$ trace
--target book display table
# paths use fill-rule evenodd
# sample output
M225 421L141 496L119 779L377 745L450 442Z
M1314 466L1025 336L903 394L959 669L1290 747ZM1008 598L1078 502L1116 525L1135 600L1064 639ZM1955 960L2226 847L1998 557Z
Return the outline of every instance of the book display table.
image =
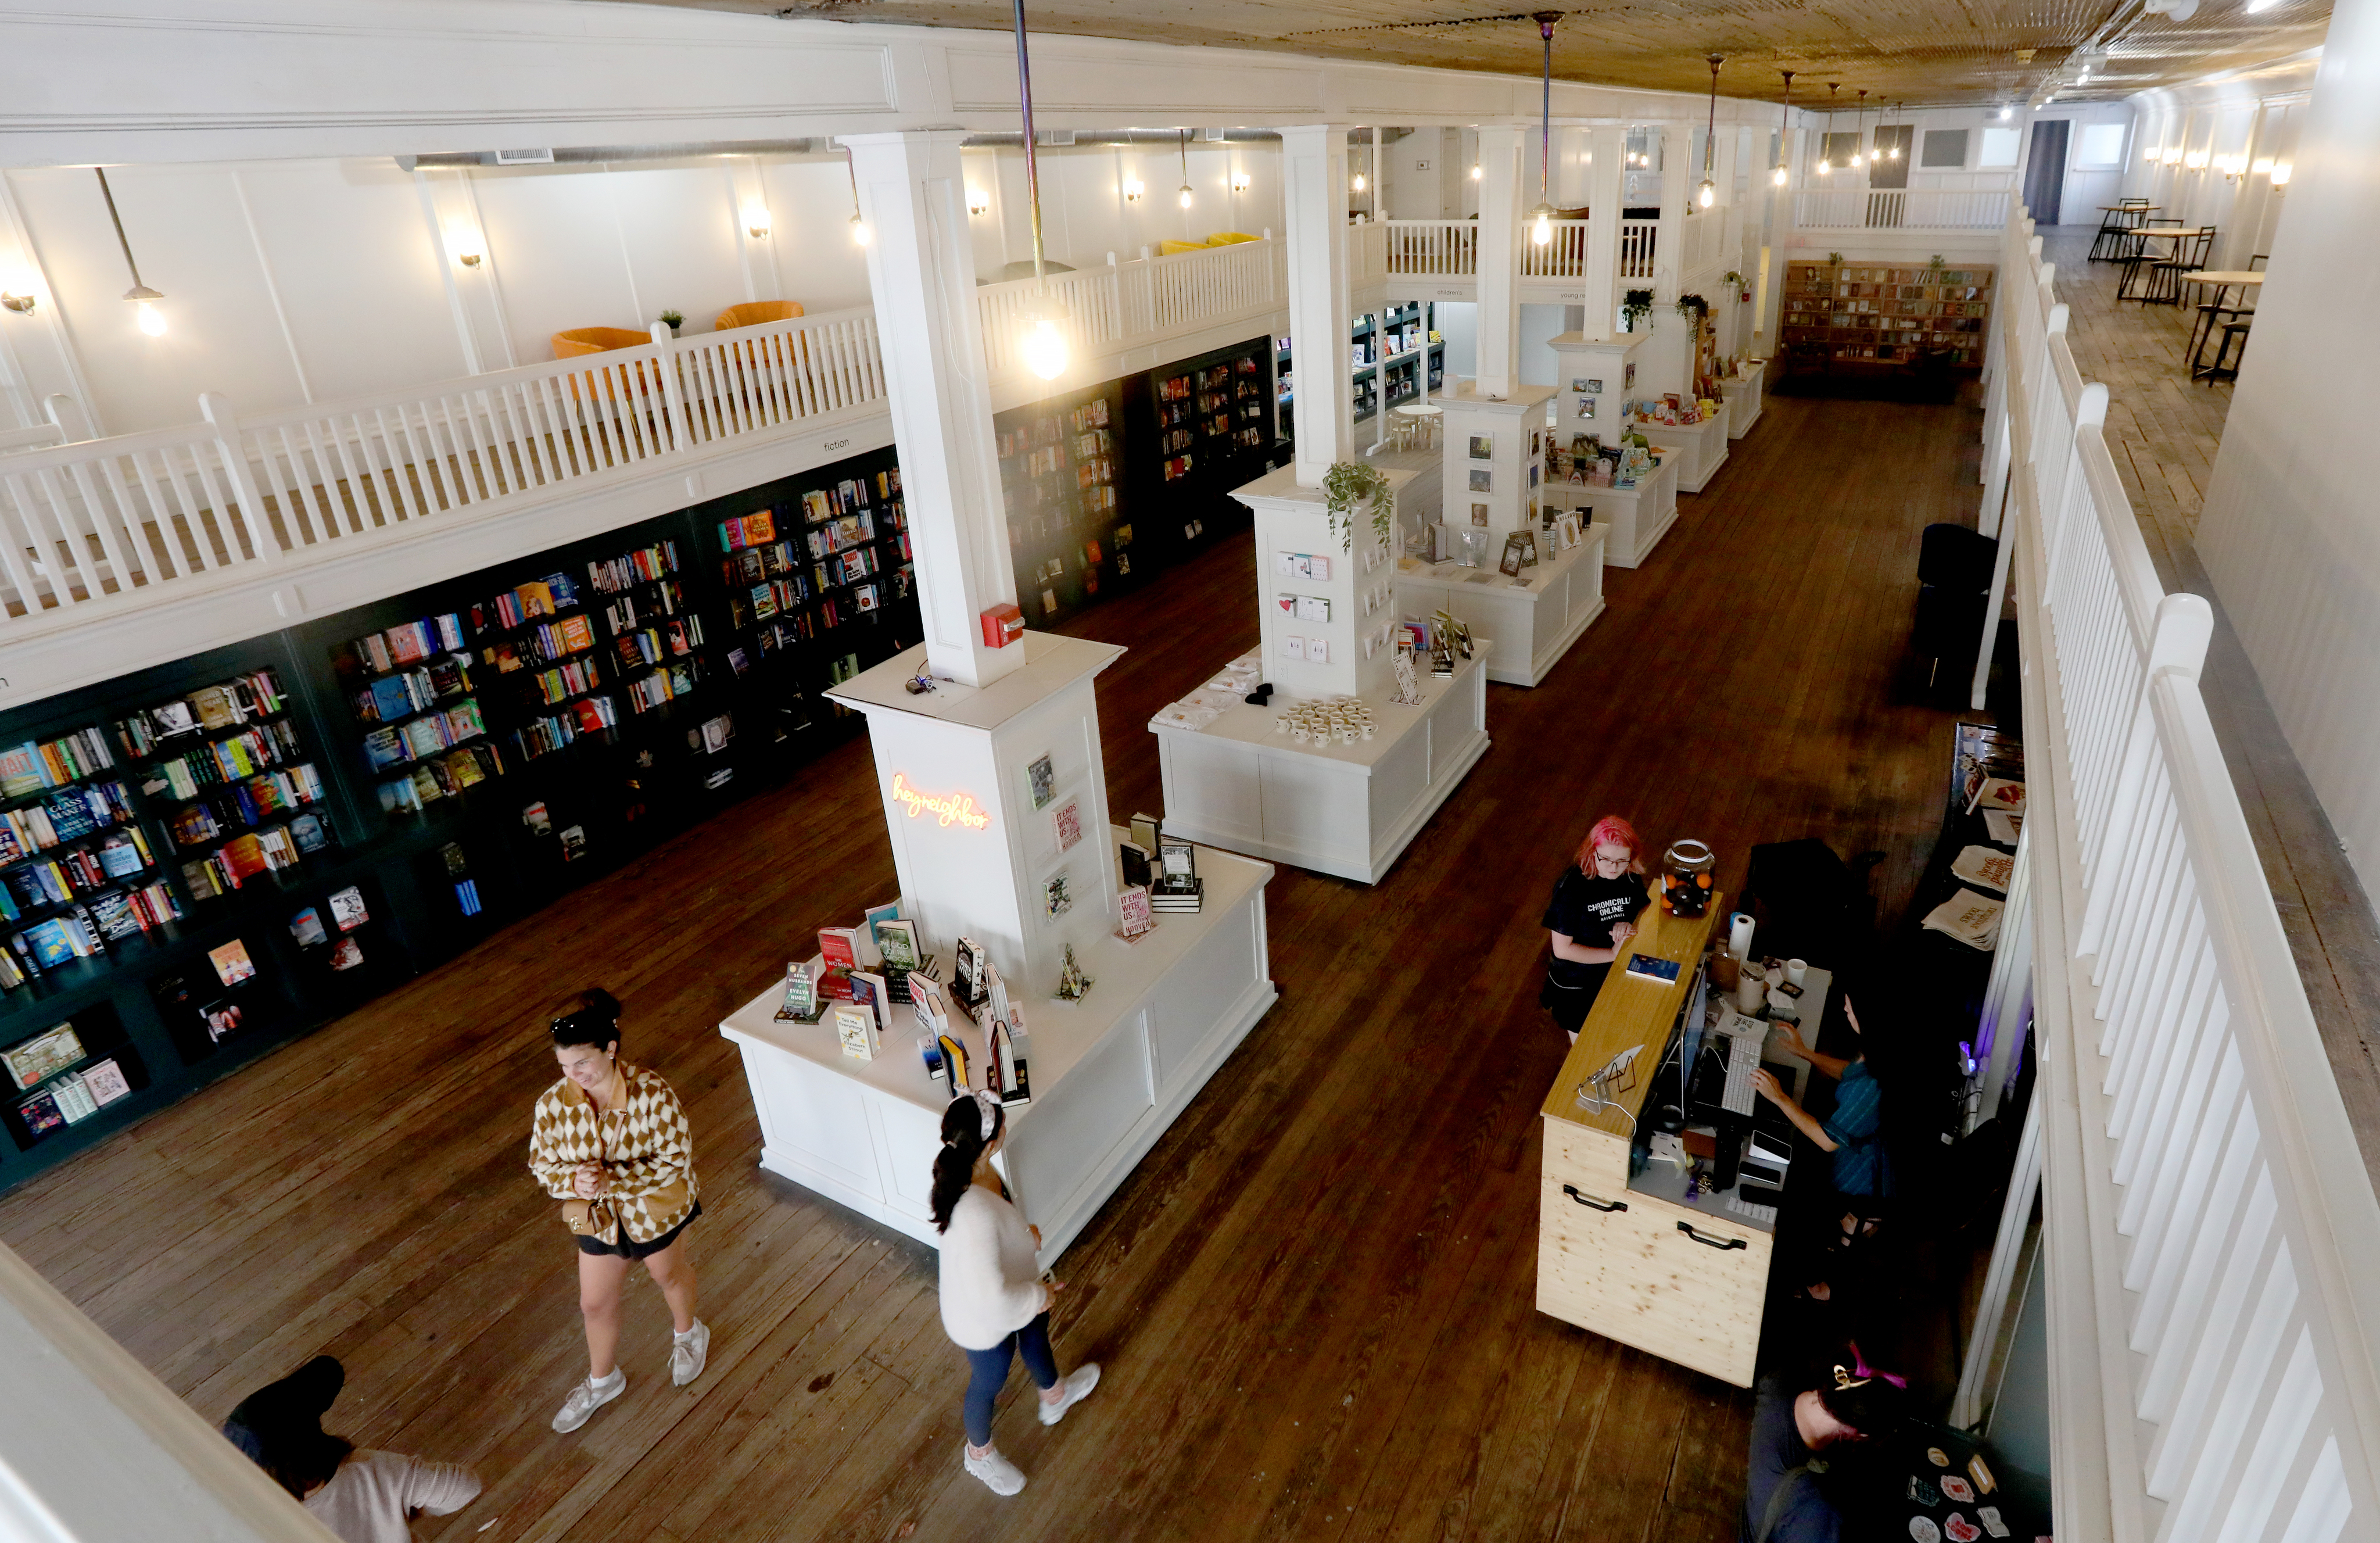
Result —
M1547 503L1557 509L1592 510L1595 522L1609 527L1603 552L1606 565L1634 569L1643 563L1677 518L1678 467L1680 453L1666 438L1666 428L1659 436L1650 433L1661 460L1650 476L1638 479L1635 489L1564 482L1549 483L1546 492Z
M1044 1264L1057 1258L1278 997L1269 975L1264 889L1270 865L1201 848L1196 857L1206 890L1202 911L1167 914L1135 944L1107 936L1076 952L1094 986L1081 1001L1063 1002L1019 982L1014 990L1029 1025L1031 1104L1011 1108L1002 1169L1025 1215L1042 1229ZM930 1172L950 1089L924 1069L906 1005L897 1005L880 1056L863 1063L843 1054L832 1023L775 1022L783 987L774 982L720 1026L740 1050L763 1136L761 1167L911 1236L938 1244L929 1211ZM980 1067L983 1037L953 1014L953 1028ZM933 939L938 953L950 957L949 939Z
M1721 394L1729 407L1728 434L1730 440L1742 439L1761 415L1764 404L1765 361L1753 361L1743 375L1721 381Z
M1524 571L1529 586L1520 589L1495 568L1464 567L1450 562L1401 570L1397 586L1398 604L1404 614L1427 615L1442 610L1471 627L1476 638L1486 638L1487 679L1527 687L1538 685L1605 607L1601 576L1609 526L1599 522L1588 525L1579 544Z
M1677 466L1677 492L1699 493L1724 465L1729 456L1729 414L1723 403L1718 414L1696 424L1644 423L1632 426L1634 431L1672 450Z
M1159 738L1167 833L1366 883L1377 883L1488 747L1484 719L1490 640L1475 638L1476 650L1450 678L1422 676L1419 707L1399 706L1389 690L1364 696L1379 724L1373 738L1348 744L1297 741L1275 729L1285 698L1263 708L1236 702L1200 730L1151 723Z

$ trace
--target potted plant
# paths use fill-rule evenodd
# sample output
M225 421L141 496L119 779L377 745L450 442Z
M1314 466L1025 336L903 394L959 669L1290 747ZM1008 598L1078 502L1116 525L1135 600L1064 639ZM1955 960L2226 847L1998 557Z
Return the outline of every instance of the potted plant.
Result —
M1355 506L1368 500L1370 504L1374 534L1385 542L1390 538L1390 482L1378 468L1343 461L1333 464L1326 473L1323 485L1331 531L1342 538L1343 550L1351 553Z
M1692 322L1698 322L1707 316L1709 309L1708 302L1700 294L1684 294L1680 296L1675 304L1676 312Z
M1941 254L1934 254L1930 259L1925 270L1925 282L1934 285L1941 285L1947 265L1945 257Z
M1748 280L1738 271L1730 270L1723 274L1723 281L1736 287L1739 292L1739 299L1741 303L1750 303L1751 297Z
M675 310L666 310L659 315L659 320L668 326L674 337L677 335L684 320L683 314Z
M1650 288L1624 290L1621 310L1623 331L1633 333L1636 331L1636 322L1650 315L1653 305L1653 292Z

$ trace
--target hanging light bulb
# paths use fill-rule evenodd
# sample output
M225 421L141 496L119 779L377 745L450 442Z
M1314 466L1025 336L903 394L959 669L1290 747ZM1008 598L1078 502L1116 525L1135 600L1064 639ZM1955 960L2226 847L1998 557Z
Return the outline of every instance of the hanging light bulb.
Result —
M1860 169L1864 164L1863 150L1864 140L1864 98L1868 93L1866 89L1863 89L1858 92L1861 104L1855 124L1854 145L1849 159L1849 165L1853 169Z
M1704 176L1696 190L1696 203L1706 211L1715 206L1716 188L1714 176L1716 91L1723 57L1715 54L1706 57L1711 72L1711 87L1709 102L1709 116L1706 124Z
M1888 152L1888 158L1897 162L1900 159L1901 152L1900 137L1896 136ZM1905 103L1898 105L1905 109Z
M163 294L147 286L141 280L115 205L104 168L94 167L105 202L133 283L123 298L137 304L136 323L140 332L152 338L164 335L167 330L167 319L152 303L165 298ZM30 301L23 309L30 310Z
M1533 211L1533 224L1531 229L1531 239L1533 244L1541 247L1549 245L1552 237L1551 221L1554 213L1550 206L1542 203Z
M1543 46L1541 134L1540 202L1532 212L1530 237L1533 246L1548 247L1552 238L1552 221L1555 215L1549 194L1550 91L1551 47L1554 25L1563 13L1541 10L1531 17L1539 26Z
M1795 71L1781 71L1783 79L1783 92L1780 98L1780 127L1778 140L1778 158L1771 174L1772 185L1780 188L1787 187L1790 181L1787 149L1790 128L1790 100L1791 83Z
M152 302L164 298L163 294L141 286L138 286L127 293L125 299L137 301L136 324L140 332L151 337L164 336L168 329L167 320Z
M854 211L848 222L855 245L864 248L870 244L872 233L860 213L856 187L856 167L849 146L845 144L846 164L853 196Z
M1018 313L1024 328L1018 349L1027 369L1043 381L1052 380L1064 372L1068 363L1068 345L1059 324L1067 315L1064 304L1047 293L1041 204L1038 196L1037 143L1034 128L1024 0L1014 0L1014 17L1036 292ZM1186 206L1188 188L1183 188Z
M1483 166L1475 161L1470 170L1470 176L1472 180L1476 181L1481 180L1483 176Z
M1186 212L1193 207L1194 196L1187 174L1186 160L1186 128L1178 130L1178 147L1181 162L1183 181L1178 192L1179 206ZM1017 0L1021 11L1022 0Z
M1820 155L1816 170L1821 176L1830 176L1832 168L1831 140L1834 137L1832 126L1836 111L1836 94L1840 89L1839 83L1830 83L1826 122L1820 138Z

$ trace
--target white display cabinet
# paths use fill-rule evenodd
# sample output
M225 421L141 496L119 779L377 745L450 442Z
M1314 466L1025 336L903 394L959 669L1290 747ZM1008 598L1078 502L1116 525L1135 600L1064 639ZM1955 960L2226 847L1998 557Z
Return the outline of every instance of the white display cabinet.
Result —
M1262 662L1266 678L1284 701L1343 695L1385 699L1393 672L1391 636L1397 619L1391 541L1396 533L1396 500L1417 473L1410 468L1378 468L1390 485L1386 540L1377 533L1374 513L1366 506L1351 511L1352 529L1333 532L1323 490L1299 486L1293 468L1281 468L1233 492L1253 511Z
M1442 411L1441 519L1451 531L1484 529L1490 532L1490 548L1500 554L1511 532L1537 529L1545 480L1547 431L1545 405L1557 392L1548 386L1518 386L1504 399L1483 398L1467 383L1437 401Z
M1687 493L1701 493L1729 458L1729 409L1722 400L1716 415L1694 424L1649 423L1634 425L1637 431L1675 450L1678 491Z
M1548 497L1554 507L1579 512L1591 511L1594 521L1608 527L1603 557L1608 566L1633 568L1640 566L1678 519L1678 452L1652 435L1649 425L1647 436L1652 441L1659 462L1650 474L1639 478L1633 489L1564 482L1550 485Z
M1592 338L1581 333L1563 333L1548 341L1556 355L1560 386L1553 424L1566 443L1577 433L1596 434L1605 443L1615 443L1626 426L1621 404L1640 394L1639 361L1650 334L1632 334L1608 338Z
M1606 606L1601 579L1609 527L1598 521L1586 525L1577 546L1545 556L1536 567L1525 570L1526 584L1519 587L1495 568L1466 567L1451 562L1399 575L1400 603L1408 614L1428 614L1442 610L1470 627L1486 650L1488 681L1531 687L1539 685ZM1606 490L1565 488L1563 493Z
M1721 382L1721 390L1729 409L1729 436L1730 440L1741 440L1758 419L1764 408L1765 360L1750 360L1742 373L1726 378Z

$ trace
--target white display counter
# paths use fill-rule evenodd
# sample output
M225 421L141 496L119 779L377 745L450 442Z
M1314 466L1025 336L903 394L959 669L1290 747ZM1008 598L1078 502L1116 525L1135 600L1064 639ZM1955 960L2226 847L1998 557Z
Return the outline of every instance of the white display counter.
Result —
M1167 913L1135 944L1110 936L1077 950L1078 961L1096 984L1080 1002L1062 1002L1018 982L1012 987L1027 1022L1032 1104L1011 1109L1002 1168L1024 1214L1042 1230L1044 1264L1057 1258L1278 997L1269 975L1264 887L1274 870L1267 864L1202 848L1196 856L1206 900L1199 914ZM929 1209L930 1171L951 1091L924 1070L908 1006L896 1004L880 1056L865 1063L843 1055L831 1025L775 1022L783 985L774 982L720 1026L740 1049L763 1136L760 1167L917 1239L937 1244ZM984 1047L979 1033L961 1028L979 1079ZM951 940L935 938L933 947L948 962Z
M1365 696L1379 725L1373 739L1346 744L1299 743L1276 730L1279 707L1233 704L1200 731L1152 723L1160 742L1166 832L1265 858L1367 883L1377 883L1488 747L1484 722L1487 662L1493 642L1475 637L1477 651L1449 678L1422 675L1420 706L1399 706L1387 692Z
M1661 460L1650 475L1639 478L1633 489L1565 482L1549 483L1546 495L1548 505L1563 509L1591 508L1595 521L1609 527L1604 553L1605 565L1633 569L1642 564L1677 519L1679 452L1663 439L1655 444Z
M1676 491L1699 494L1725 464L1729 454L1728 413L1723 404L1716 415L1694 424L1643 423L1632 425L1631 429L1671 449L1677 470Z
M1400 570L1397 586L1398 604L1404 614L1427 615L1442 609L1472 628L1475 637L1488 638L1487 675L1491 682L1536 686L1605 607L1601 578L1609 526L1599 521L1589 526L1579 544L1524 571L1529 584L1521 588L1495 568L1473 568L1447 563Z
M1765 361L1753 361L1743 375L1726 379L1721 382L1722 395L1729 407L1729 439L1733 440L1743 438L1760 416L1764 407Z

